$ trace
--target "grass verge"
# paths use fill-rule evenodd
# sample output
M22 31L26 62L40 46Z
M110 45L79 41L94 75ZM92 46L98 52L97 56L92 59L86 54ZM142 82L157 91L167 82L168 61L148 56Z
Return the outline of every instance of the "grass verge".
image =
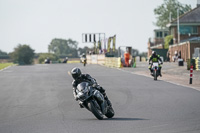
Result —
M6 68L6 67L14 65L13 63L0 63L0 70Z

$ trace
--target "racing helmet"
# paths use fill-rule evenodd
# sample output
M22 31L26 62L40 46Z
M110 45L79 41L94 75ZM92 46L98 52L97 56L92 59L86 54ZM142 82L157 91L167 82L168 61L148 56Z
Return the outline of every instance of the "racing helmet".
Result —
M156 51L152 51L152 55L156 55L157 54Z
M82 74L80 69L75 67L75 69L74 67L71 71L71 74L74 80L75 80L79 77L82 75L80 74Z

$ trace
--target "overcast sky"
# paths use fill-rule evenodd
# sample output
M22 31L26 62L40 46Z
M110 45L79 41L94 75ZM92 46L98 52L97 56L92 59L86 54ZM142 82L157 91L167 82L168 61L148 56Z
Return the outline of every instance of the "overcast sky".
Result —
M7 52L12 52L14 48L19 44L27 44L38 53L39 52L48 52L48 46L53 38L69 39L70 38L79 42L79 47L87 46L92 48L93 44L89 43L82 43L82 33L105 33L107 37L117 34L116 47L123 46L131 46L137 49L141 52L147 51L147 46L148 38L153 37L153 30L157 28L153 24L156 20L153 10L158 6L162 4L164 0L0 0L0 50ZM198 0L178 0L183 4L190 4L195 9Z

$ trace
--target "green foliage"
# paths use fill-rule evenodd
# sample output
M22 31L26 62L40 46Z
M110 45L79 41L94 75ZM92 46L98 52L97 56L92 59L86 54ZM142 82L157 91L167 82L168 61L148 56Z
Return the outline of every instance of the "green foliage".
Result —
M22 65L32 64L34 56L34 50L30 48L31 47L27 45L23 45L19 44L15 49L14 47L14 52L13 52L10 54L12 59L14 62L19 64Z
M89 51L93 51L94 49L95 48L90 48L86 46L83 48L78 48L78 51L80 51L80 55L82 55L84 53L88 53Z
M50 53L40 53L39 56L38 60L40 64L44 63L44 60L48 58L52 61L60 61L57 59L59 59L57 55Z
M173 36L171 35L169 35L165 37L164 42L165 42L164 47L166 49L168 49L170 44L172 44L173 40Z
M138 55L142 57L147 57L147 52L143 52Z
M71 39L66 40L64 39L53 39L48 47L49 52L52 52L58 56L64 55L69 56L71 55L71 57L78 57L77 54L77 50L78 42L74 41Z
M132 49L132 55L135 56L139 56L139 50L135 49Z
M7 53L0 50L0 56L4 56L9 55Z
M7 53L0 50L0 59L8 59L9 57L9 55Z
M183 4L182 4L176 0L164 0L164 3L156 8L155 10L154 8L154 13L157 17L157 22L155 23L158 27L163 28L165 28L167 24L168 24L170 20L169 21L170 11L171 13L171 20L173 20L177 18L177 9L179 9L179 16L185 13L190 10L191 10L191 5Z

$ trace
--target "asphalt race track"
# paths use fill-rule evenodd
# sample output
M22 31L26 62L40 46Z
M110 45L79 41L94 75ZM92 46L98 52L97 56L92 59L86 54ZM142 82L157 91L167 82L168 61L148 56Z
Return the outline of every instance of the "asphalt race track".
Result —
M113 68L109 68L98 65L88 65L84 68L82 64L48 64L25 66L14 66L0 72L0 133L83 133L200 133L200 92L196 90L189 88L176 85L159 80L155 81L151 78L136 75ZM72 85L71 87L72 78L67 73L75 66L79 67L83 73L88 73L97 80L99 84L103 86L106 90L107 94L111 101L116 114L112 119L97 120L90 112L85 109L80 109L77 101L74 100L72 93Z

